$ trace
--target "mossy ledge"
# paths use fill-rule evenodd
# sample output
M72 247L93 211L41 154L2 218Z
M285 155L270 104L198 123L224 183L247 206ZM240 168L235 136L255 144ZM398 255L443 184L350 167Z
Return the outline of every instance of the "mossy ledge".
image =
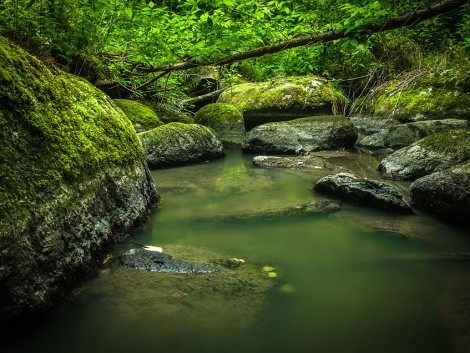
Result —
M141 132L149 130L162 125L163 124L155 112L151 108L147 106L142 103L136 101L125 99L114 99L114 103L122 110L133 124L136 132Z
M145 220L149 209L158 202L158 195L144 158L142 147L129 120L105 95L84 80L47 67L36 59L0 36L0 263L0 331L23 318L27 319L49 310L59 303L81 279L97 264L104 249L111 243L127 235L130 230Z

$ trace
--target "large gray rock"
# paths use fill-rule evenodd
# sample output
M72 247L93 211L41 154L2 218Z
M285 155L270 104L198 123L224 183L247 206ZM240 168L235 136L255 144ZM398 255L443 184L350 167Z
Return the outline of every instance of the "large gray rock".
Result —
M326 150L346 148L351 148L354 144L357 138L357 133L350 121L342 116L312 116L312 117L297 119L289 121L270 123L259 126L248 132L242 147L243 152L253 153L274 154L292 154L320 150Z
M0 261L0 330L14 319L29 318L34 314L45 312L57 305L99 263L110 244L127 236L132 229L147 219L149 209L159 199L145 160L142 148L130 121L110 100L107 96L84 80L47 67L38 60L0 37Z
M379 165L379 170L383 172L384 176L396 180L413 180L429 174L449 168L466 160L470 159L470 130L454 130L446 132L433 134L422 139L414 143L410 146L398 150L384 158Z
M335 114L341 113L348 100L338 86L322 77L312 76L303 76L274 79L268 82L248 83L237 85L223 92L218 99L217 103L228 103L234 105L243 113L246 130L250 130L256 126L271 122L289 120L296 118L314 115Z
M460 223L470 225L470 161L464 163L443 171L434 173L423 177L413 182L410 187L410 193L413 203L418 207L427 210L440 217L456 221Z
M405 213L413 213L410 205L406 202L401 194L394 188L387 184L373 180L359 178L353 174L347 173L341 173L334 175L329 175L322 178L315 184L314 189L316 191L340 198L349 202L370 207L378 208L390 211Z
M204 126L197 124L188 124L173 122L164 125L138 135L140 137L145 153L148 164L151 168L163 168L213 160L224 156L224 151L222 143L217 137L212 130Z
M470 128L470 120L454 119L446 119L444 120L435 120L407 123L393 126L386 130L381 131L369 136L367 136L357 143L358 146L372 149L391 148L395 150L409 145L425 137L438 132L460 129L466 129Z
M245 136L245 130L243 116L241 112L235 107L233 105L221 103L214 103L212 104L208 104L197 111L194 117L195 123L210 127L216 134L221 141L227 144L235 144L239 145L242 143Z

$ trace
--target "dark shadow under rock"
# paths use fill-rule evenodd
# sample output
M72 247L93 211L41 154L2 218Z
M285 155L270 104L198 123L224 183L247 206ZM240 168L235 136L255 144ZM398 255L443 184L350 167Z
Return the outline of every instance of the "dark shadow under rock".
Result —
M322 178L315 184L314 189L315 191L331 195L356 204L383 209L389 211L404 213L413 213L412 209L409 204L405 201L403 197L396 189L389 185L378 181L360 178L352 174L346 173L341 173L334 175L329 175Z

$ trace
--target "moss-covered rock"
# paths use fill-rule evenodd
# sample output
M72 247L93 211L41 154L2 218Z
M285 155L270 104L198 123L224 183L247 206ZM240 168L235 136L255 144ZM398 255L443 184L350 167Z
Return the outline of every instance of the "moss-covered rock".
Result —
M413 182L410 187L410 193L413 203L418 207L427 210L440 217L458 222L462 224L470 225L470 161L464 163L451 168L422 177Z
M149 130L162 125L163 124L157 115L152 109L145 105L139 102L127 99L115 99L114 101L118 107L122 110L133 124L134 128L137 132L141 132Z
M7 320L46 310L56 304L95 263L103 248L126 233L145 218L149 207L157 202L155 186L146 166L142 148L130 122L108 97L83 79L49 69L38 60L0 37L0 273L0 328Z
M381 131L369 136L367 136L358 143L358 146L371 149L390 148L395 150L409 145L418 140L438 132L460 129L466 129L470 128L470 120L456 119L444 119L442 120L434 120L406 123L393 126L386 130Z
M330 116L316 116L285 121L269 123L258 126L247 133L245 140L242 146L242 151L250 153L277 154L293 154L304 152L345 148L351 148L354 144L357 138L357 132L350 121L346 118L342 116Z
M197 112L194 117L195 122L202 125L212 128L220 139L225 143L234 144L241 144L245 135L245 131L243 117L242 113L233 105L222 103L214 103L205 106L199 110Z
M290 120L297 117L305 117L313 115L340 114L348 100L337 86L323 78L314 76L305 76L303 77L293 77L277 79L268 82L240 84L228 89L221 94L217 102L231 104L238 108L243 113L246 129L249 130L256 126L266 123L275 121Z
M189 124L194 123L194 119L192 115L180 110L173 109L165 105L156 103L146 102L146 103L158 116L163 123L178 122Z
M424 120L455 118L470 119L470 67L462 65L459 67L441 71L431 71L411 72L378 88L363 102L364 110L377 119L390 119L405 122Z
M163 168L213 160L224 156L224 151L222 143L217 137L212 130L204 126L197 124L175 123L169 123L146 132L139 134L145 153L148 164L151 168Z
M453 130L445 132L438 133L428 136L416 142L409 146L396 151L383 159L378 167L386 177L398 180L414 180L423 176L446 169L470 159L470 130Z

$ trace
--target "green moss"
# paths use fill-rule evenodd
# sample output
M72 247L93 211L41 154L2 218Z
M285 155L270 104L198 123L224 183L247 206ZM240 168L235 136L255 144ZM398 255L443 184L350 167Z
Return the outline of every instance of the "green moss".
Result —
M300 118L288 121L285 121L285 123L290 124L297 124L300 122L308 122L329 123L334 123L340 125L347 124L351 124L349 120L350 119L348 119L341 115L326 115L322 116L313 116L304 118Z
M38 60L0 37L0 210L1 218L0 233L8 227L9 218L26 216L38 204L49 199L58 192L64 183L73 183L92 175L108 166L126 166L143 159L143 150L130 122L124 114L112 104L109 98L86 81L71 75L49 69Z
M470 113L470 77L468 69L463 68L424 74L413 80L417 73L410 73L398 81L394 81L387 85L383 92L377 96L374 106L374 112L379 115L394 115L398 119L405 119L415 116L419 114L429 118L469 117ZM411 82L403 87L403 84L407 81Z
M467 155L470 155L470 130L453 130L445 132L438 133L425 137L417 143L422 147L428 150L440 153L454 154L462 152Z
M302 77L293 77L274 80L269 82L253 83L247 83L235 86L222 93L218 100L219 103L228 103L233 105L243 112L254 110L283 109L305 109L315 107L321 107L328 103L333 104L333 110L340 112L345 104L347 104L347 99L338 87L322 78L314 76L306 76Z
M150 141L154 144L159 144L170 140L175 137L180 136L190 136L199 137L206 136L210 135L210 131L200 125L196 124L188 124L177 122L172 122L145 132L138 134L142 142L143 141Z
M241 112L234 106L230 104L220 103L214 103L205 106L198 110L194 117L195 122L206 126L213 127L221 123L243 122L243 116Z
M136 101L125 99L115 99L114 101L119 108L126 114L133 124L138 124L142 126L145 130L149 130L159 126L163 124L157 115L152 109L145 105Z

